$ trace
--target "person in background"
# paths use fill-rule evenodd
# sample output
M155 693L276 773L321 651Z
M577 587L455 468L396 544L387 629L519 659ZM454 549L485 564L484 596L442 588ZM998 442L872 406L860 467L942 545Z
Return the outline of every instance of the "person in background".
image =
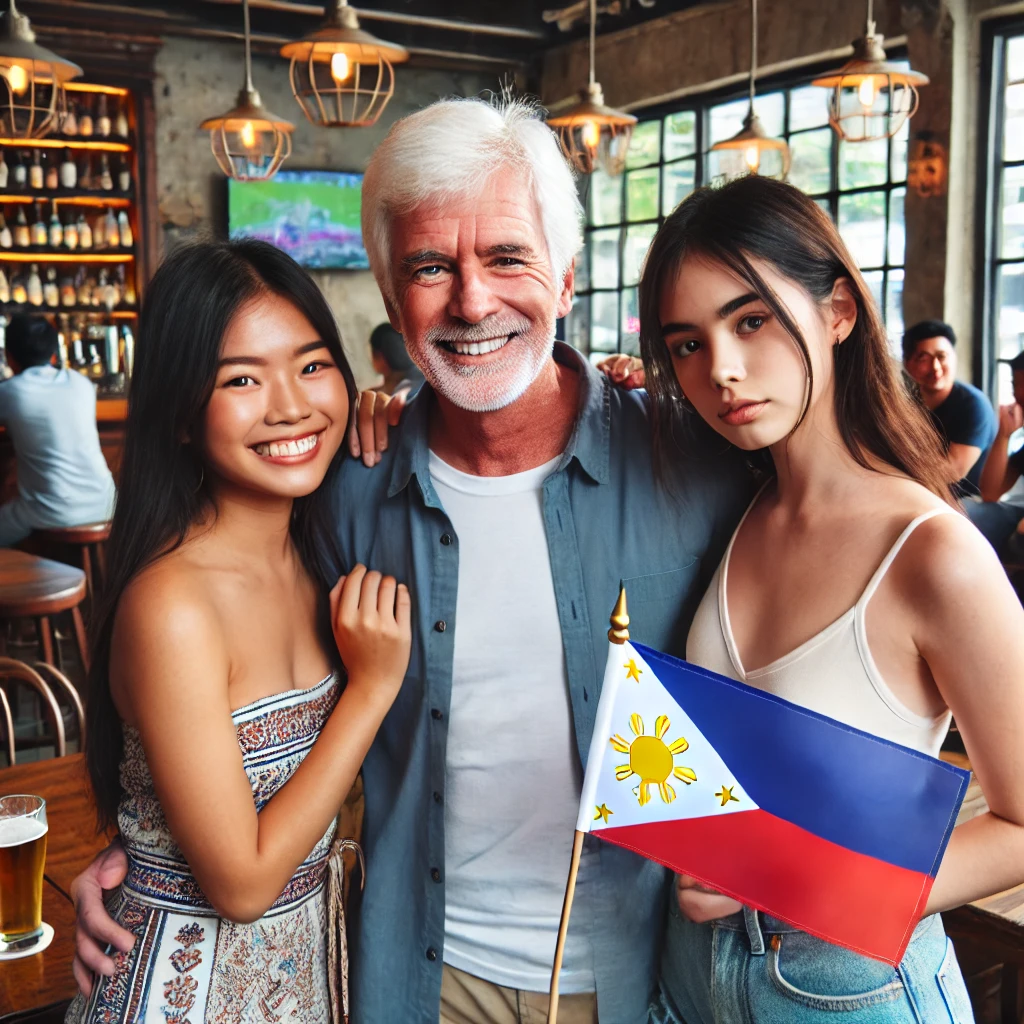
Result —
M56 329L43 317L17 315L6 329L6 355L14 376L0 384L0 422L7 427L16 455L18 496L0 507L0 546L8 547L26 538L36 528L71 526L110 519L116 493L113 479L102 453L96 422L96 387L79 373L56 367L58 341Z
M419 385L424 378L408 354L402 335L388 323L380 323L371 334L370 339L373 367L384 378L383 384L375 389L391 396L400 388L411 390Z
M903 358L906 371L919 386L921 400L946 442L950 477L961 495L976 495L984 457L996 436L997 428L994 414L984 394L972 385L957 380L956 336L951 326L939 320L925 320L907 329L903 337Z

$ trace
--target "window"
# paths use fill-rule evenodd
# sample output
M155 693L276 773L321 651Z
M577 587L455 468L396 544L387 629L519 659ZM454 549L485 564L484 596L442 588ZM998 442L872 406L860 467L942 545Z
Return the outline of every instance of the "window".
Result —
M692 103L685 108L640 121L634 132L624 174L614 179L598 171L582 182L587 213L584 249L577 263L575 303L566 328L569 340L595 361L612 352L638 352L639 328L637 285L643 258L660 223L695 187L733 173L739 152L710 153L710 146L738 132L750 102L745 97L718 103ZM891 338L902 334L902 296L904 248L904 204L909 123L891 140L853 144L840 141L827 123L827 91L803 83L757 96L755 107L768 134L786 137L793 157L788 180L814 197L832 215L884 314Z
M1011 375L1006 363L1024 349L1024 25L1018 24L993 31L989 38L991 63L989 107L990 163L988 170L987 210L984 219L984 279L982 291L980 365L976 364L976 376L1001 404L1013 401Z

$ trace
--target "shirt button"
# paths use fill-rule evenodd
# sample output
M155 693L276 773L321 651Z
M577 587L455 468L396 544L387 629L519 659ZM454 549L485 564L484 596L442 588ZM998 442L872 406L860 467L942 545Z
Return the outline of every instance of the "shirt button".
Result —
M431 715L433 719L439 721L443 719L443 714L441 710L437 708L433 708L431 711Z
M452 542L452 536L448 533L443 533L440 539L441 544L445 546L449 546Z
M436 804L440 805L442 802L442 796L440 792L434 790L433 797Z
M430 872L431 877L434 882L440 882L441 878L441 874L438 868L432 868Z
M437 957L437 952L433 947L429 947L426 951L426 958L432 962L436 961Z
M435 624L435 630L440 633L445 633L447 626L445 620L438 620Z

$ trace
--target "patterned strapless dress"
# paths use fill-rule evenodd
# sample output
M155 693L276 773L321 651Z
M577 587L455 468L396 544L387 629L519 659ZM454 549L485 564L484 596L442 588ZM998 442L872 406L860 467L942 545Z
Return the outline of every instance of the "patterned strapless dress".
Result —
M107 906L114 919L137 936L131 953L116 955L117 972L112 978L99 978L89 999L77 996L66 1013L65 1024L241 1024L289 1021L326 1024L332 1019L328 977L328 916L326 876L335 823L310 853L266 915L252 924L235 924L219 917L206 899L170 833L156 796L138 734L126 727L121 777L124 794L118 813L119 832L130 862L127 877ZM338 700L339 682L333 674L313 688L276 694L240 709L232 715L257 811L263 807L302 761Z

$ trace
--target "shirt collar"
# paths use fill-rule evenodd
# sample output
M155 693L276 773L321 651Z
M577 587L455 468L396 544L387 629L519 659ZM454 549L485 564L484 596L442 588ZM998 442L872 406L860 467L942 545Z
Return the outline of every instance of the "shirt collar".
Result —
M599 484L607 483L609 475L610 417L610 383L579 352L567 344L555 341L553 352L554 361L577 370L580 376L579 404L574 429L556 472L563 471L574 459L593 481ZM425 382L404 411L395 446L395 453L387 497L392 497L405 488L414 475L428 504L438 504L430 481L429 462L429 420L433 389Z

